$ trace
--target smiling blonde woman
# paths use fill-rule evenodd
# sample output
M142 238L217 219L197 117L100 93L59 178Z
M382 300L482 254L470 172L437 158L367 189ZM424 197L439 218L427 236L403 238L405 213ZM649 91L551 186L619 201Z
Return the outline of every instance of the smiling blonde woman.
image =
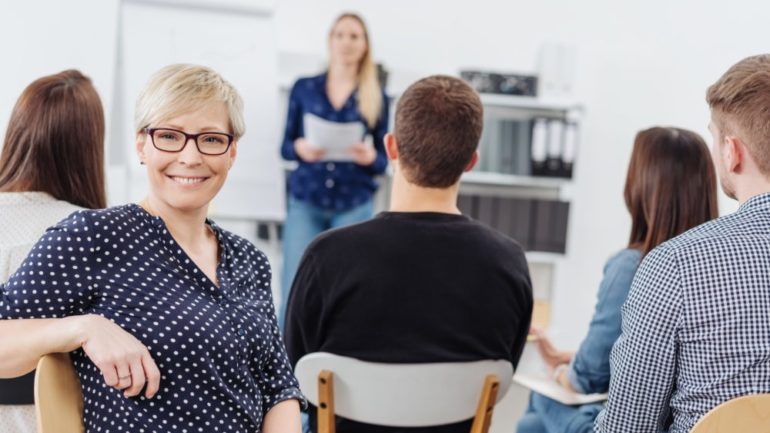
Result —
M43 353L70 352L83 388L85 404L84 419L87 431L116 431L116 420L130 432L205 431L236 432L300 432L299 403L305 404L289 366L276 322L270 286L271 272L266 256L248 242L224 230L206 218L208 206L223 185L236 156L238 140L244 133L241 99L233 87L211 69L191 65L171 65L153 75L139 99L136 112L136 153L147 169L150 190L143 202L97 211L79 211L52 228L37 243L19 269L0 290L0 319L35 319L0 321L0 339L9 342L0 349L0 375L8 377L28 372Z

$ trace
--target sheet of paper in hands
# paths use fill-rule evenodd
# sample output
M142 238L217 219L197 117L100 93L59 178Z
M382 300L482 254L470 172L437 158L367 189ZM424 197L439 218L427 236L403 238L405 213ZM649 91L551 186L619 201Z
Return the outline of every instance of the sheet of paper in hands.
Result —
M513 376L513 381L529 389L566 405L580 405L601 402L607 399L608 394L604 393L600 394L578 394L564 388L551 378L545 373L518 373Z
M351 145L363 141L365 130L364 125L360 122L350 122L342 123L329 121L307 112L303 117L305 138L312 146L325 150L323 160L344 161L351 161L352 158L349 152Z

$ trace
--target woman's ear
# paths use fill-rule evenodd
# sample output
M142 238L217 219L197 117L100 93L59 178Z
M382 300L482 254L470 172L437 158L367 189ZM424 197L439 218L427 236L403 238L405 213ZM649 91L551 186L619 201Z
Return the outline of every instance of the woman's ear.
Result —
M146 140L149 136L145 133L140 131L141 132L137 132L135 142L135 150L141 164L144 165L145 163L145 148Z
M238 141L236 140L237 141L233 141L228 152L229 160L229 164L228 169L232 168L237 156L237 147Z

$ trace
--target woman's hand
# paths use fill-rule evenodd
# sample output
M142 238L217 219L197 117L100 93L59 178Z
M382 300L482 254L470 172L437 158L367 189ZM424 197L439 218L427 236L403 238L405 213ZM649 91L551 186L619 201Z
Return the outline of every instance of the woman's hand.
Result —
M534 327L530 327L530 334L536 338L535 342L539 353L551 370L562 364L568 364L571 360L573 355L571 352L563 351L559 351L541 329Z
M299 156L302 161L309 162L316 162L320 160L323 156L325 152L321 149L313 147L305 138L301 137L294 140L294 145L295 153Z
M145 397L150 398L156 394L159 388L160 372L146 347L132 335L116 324L101 316L90 314L82 316L77 316L79 320L79 335L81 335L80 345L91 360L100 370L107 385L124 391L125 397L133 397L139 395L146 383Z
M349 150L354 162L359 165L366 166L370 166L375 160L377 156L377 153L373 145L369 142L359 142L351 146Z

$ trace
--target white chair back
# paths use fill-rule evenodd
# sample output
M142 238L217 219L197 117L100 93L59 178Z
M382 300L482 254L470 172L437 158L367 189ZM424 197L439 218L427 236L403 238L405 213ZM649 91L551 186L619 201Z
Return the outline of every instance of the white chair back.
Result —
M397 427L425 427L459 422L474 417L486 376L492 374L497 376L500 386L496 400L502 399L512 383L513 368L508 360L489 360L469 362L401 364L373 363L327 353L320 352L306 355L297 364L295 373L304 394L311 403L318 406L318 375L323 370L333 371L334 401L334 413L345 418L360 422Z

